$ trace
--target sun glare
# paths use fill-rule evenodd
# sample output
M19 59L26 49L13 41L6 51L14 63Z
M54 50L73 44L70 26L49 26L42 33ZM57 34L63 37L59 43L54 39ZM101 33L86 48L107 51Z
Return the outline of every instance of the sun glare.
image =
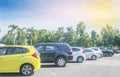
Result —
M107 0L95 0L97 1L93 0L95 1L91 3L89 9L90 7L91 12L91 16L92 16L90 20L91 21L95 22L97 24L114 24L116 21L116 16L117 18L116 14L116 10L114 2L110 0L109 1Z

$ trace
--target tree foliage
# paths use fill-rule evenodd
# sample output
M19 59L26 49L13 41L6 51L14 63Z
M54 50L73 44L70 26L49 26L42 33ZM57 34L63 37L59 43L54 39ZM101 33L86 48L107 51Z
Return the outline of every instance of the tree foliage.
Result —
M86 30L86 25L82 22L80 22L77 26L76 24L76 29L75 29L72 27L68 27L67 26L66 31L64 27L60 27L55 31L49 31L45 29L38 30L33 27L29 28L23 27L25 28L21 28L17 25L15 25L13 24L8 26L8 30L7 34L6 34L1 38L0 42L8 45L33 45L39 43L53 42L57 42L61 43L63 42L68 43L72 46L86 47L95 46L103 46L112 47L116 46L120 48L120 33L119 29L114 29L111 25L107 25L104 27L102 29L100 34L95 31L96 30L91 31L91 32L90 36L89 34Z
M115 28L114 30L113 27L109 25L105 26L107 27L103 27L103 29L101 31L102 39L104 47L105 46L112 47L115 42L115 39L114 41L116 34Z

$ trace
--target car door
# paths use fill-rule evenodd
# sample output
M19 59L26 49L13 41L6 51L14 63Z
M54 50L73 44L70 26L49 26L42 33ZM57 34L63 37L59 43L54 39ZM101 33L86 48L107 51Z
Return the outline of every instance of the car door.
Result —
M7 49L8 48L0 48L0 72L4 72L4 70L6 66L4 59L6 55Z
M43 44L39 44L41 45L36 45L35 47L38 52L40 53L40 57L42 62L45 62L45 56L46 58L45 53L45 45Z
M4 60L3 58L5 65L4 71L9 72L19 71L18 70L22 62L22 60L25 60L21 58L23 57L22 51L22 48L16 47L9 47L7 52L6 55L5 57L4 55Z
M53 45L45 45L45 59L48 63L49 62L55 61L55 55L58 50L57 46Z
M85 49L86 57L86 59L90 59L93 54L92 50L88 49Z
M73 52L72 54L73 56L73 60L76 61L77 59L77 57L81 56L80 51L80 49L78 48L72 48Z

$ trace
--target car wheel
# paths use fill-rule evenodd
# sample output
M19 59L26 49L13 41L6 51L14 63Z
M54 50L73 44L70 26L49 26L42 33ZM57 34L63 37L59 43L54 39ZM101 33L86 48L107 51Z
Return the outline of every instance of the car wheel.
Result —
M66 65L66 59L63 57L58 57L55 62L56 66L61 67L67 66Z
M96 54L95 56L94 54L91 58L92 60L96 60L97 58Z
M103 54L100 54L100 58L104 57L103 56Z
M108 57L108 54L105 54L102 56L107 57Z
M26 64L22 65L22 66L20 70L21 74L25 76L29 76L33 74L34 73L33 69L34 70L33 66L29 64Z
M109 53L109 56L112 57L114 55L111 53Z
M77 59L77 61L78 63L82 63L84 61L83 57L79 56Z

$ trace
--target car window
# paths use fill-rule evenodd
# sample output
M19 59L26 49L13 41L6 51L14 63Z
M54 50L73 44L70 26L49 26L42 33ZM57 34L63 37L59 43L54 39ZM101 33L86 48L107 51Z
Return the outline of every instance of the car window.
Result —
M40 45L36 46L35 47L38 52L44 51L44 46Z
M53 46L47 45L45 49L45 51L50 51L57 50L59 49L55 46Z
M7 48L0 48L0 55L5 55L7 51Z
M13 48L15 47L11 48L10 48L7 53L8 54L22 54L28 52L28 50L24 48L18 48L20 47L16 48L17 47Z
M33 47L34 51L38 53L39 56L40 54L36 48L34 46L34 49Z
M103 51L106 51L106 49L104 48L99 48Z
M100 50L96 48L92 48L93 50L98 51Z
M72 50L72 49L69 44L59 44L58 47L59 47L61 51L68 52Z
M16 48L15 54L20 54L28 52L28 50L24 48Z
M89 49L85 49L85 52L91 52L93 51Z
M80 51L80 49L78 48L72 48L73 51Z

